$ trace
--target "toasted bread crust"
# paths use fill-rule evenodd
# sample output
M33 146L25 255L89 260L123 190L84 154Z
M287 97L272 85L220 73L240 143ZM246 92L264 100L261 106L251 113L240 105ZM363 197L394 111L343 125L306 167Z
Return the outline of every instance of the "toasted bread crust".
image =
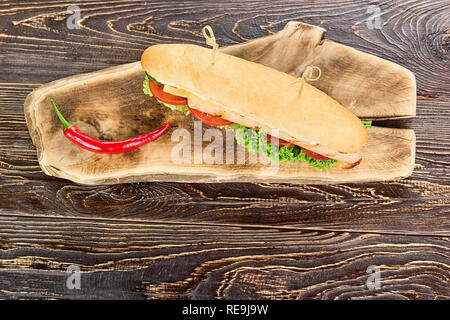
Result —
M300 81L293 76L259 64L219 52L215 53L214 65L212 61L212 53L210 49L194 45L176 44L162 44L152 46L146 49L141 58L141 63L146 72L159 81L191 92L205 100L210 101L274 129L282 129L288 134L301 140L306 139L335 149L344 153L354 153L361 149L367 140L367 131L363 124L354 114L323 92L306 83L300 96Z

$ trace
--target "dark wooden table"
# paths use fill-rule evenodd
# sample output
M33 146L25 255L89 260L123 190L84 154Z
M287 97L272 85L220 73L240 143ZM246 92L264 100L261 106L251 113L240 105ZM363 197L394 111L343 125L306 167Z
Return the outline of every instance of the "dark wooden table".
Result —
M0 298L165 299L191 298L200 299L350 299L355 298L448 299L450 278L450 129L449 32L450 6L448 1L218 1L213 3L194 1L173 2L131 1L48 1L0 1ZM290 19L325 27L328 38L397 63L414 72L417 80L417 118L376 123L383 126L415 129L417 137L416 170L408 180L382 183L331 185L253 184L246 183L216 184L153 183L90 187L47 176L41 172L24 118L23 103L28 93L41 84L71 75L139 60L142 51L149 45L166 42L204 43L200 27L211 24L222 47L279 31ZM79 4L82 29L69 29L67 22L75 17L68 7L72 4ZM67 270L80 270L80 289L75 274L68 274ZM369 28L376 20L380 19L380 28Z

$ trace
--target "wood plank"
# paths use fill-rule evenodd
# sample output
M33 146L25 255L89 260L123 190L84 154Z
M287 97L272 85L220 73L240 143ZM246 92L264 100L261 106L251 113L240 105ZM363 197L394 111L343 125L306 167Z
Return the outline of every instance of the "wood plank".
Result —
M156 222L160 221L175 222L209 223L217 225L278 226L308 229L316 229L338 231L373 232L415 235L450 235L450 227L448 215L450 205L449 188L415 181L385 184L320 186L273 184L268 185L248 184L182 184L156 183L141 185L131 185L127 184L101 187L92 187L68 184L61 181L50 180L46 183L26 182L7 183L1 188L0 199L2 206L0 215L26 216L35 215L41 218L58 216L69 217L113 218L123 220Z
M67 179L83 184L111 184L129 182L164 181L171 182L237 182L331 183L365 182L393 180L410 176L413 170L415 153L415 136L412 130L380 128L369 128L369 142L362 148L363 162L353 169L346 170L335 168L325 171L311 167L305 162L272 162L260 157L252 159L248 153L240 162L238 156L241 151L234 140L231 149L227 144L227 137L233 133L204 125L200 129L201 123L181 113L170 110L146 96L142 91L144 72L138 62L58 80L42 86L31 93L25 101L25 113L29 130L37 149L40 166L46 174ZM50 105L51 98L57 102L63 115L87 134L106 140L120 140L154 130L166 122L171 122L171 128L159 139L131 152L110 155L93 153L82 149L66 139L61 131L61 124ZM208 128L217 140L212 144L210 139L194 138L200 134L203 136ZM179 158L180 143L187 152L188 159ZM206 149L219 143L215 152L206 153ZM217 160L212 154L218 151L223 156ZM228 162L229 153L234 157ZM175 156L173 150L179 150ZM199 142L204 144L198 148Z
M0 216L0 298L165 299L356 299L449 299L450 264L449 239L437 237L399 236L337 232L324 232L259 228L201 226L188 224L146 223L69 219L9 218ZM79 290L71 290L65 285L69 274L65 271L72 264L81 270ZM372 274L370 267L379 267L379 289L369 290Z
M66 20L71 14L66 11L71 1L59 1L55 3L36 3L32 5L9 0L2 2L0 14L0 46L2 53L2 66L8 68L0 74L0 83L15 79L19 82L42 83L75 74L91 71L138 60L142 51L151 44L163 42L183 42L205 44L200 29L206 22L213 27L220 46L226 46L272 34L282 29L288 21L296 20L323 27L327 30L326 38L394 62L412 71L417 76L417 91L419 96L430 98L449 98L450 86L446 71L449 67L446 45L447 28L445 24L448 5L445 0L409 1L379 1L381 29L368 27L373 15L369 10L371 4L358 1L286 1L272 5L268 8L266 3L258 1L246 1L244 6L240 1L222 1L205 4L193 1L174 2L114 1L98 1L80 4L82 18L81 29L67 29Z

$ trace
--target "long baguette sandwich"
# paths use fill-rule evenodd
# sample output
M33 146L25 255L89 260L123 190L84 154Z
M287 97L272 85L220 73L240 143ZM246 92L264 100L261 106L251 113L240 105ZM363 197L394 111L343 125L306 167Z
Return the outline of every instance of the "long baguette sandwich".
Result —
M147 74L144 83L144 92L151 95L171 109L181 111L187 115L191 114L196 118L207 124L235 130L237 142L253 151L260 151L261 140L270 141L264 151L273 161L306 161L314 167L326 169L332 166L340 168L352 168L361 162L362 156L361 149L368 139L366 127L354 114L323 92L307 83L303 83L293 76L259 64L219 52L212 57L210 49L194 45L178 44L158 44L146 49L141 58L141 63Z

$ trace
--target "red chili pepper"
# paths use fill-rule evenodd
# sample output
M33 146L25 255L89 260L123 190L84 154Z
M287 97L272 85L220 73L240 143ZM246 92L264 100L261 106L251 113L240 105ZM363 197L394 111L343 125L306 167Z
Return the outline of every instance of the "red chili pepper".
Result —
M90 136L80 131L79 128L67 121L62 115L53 101L52 100L52 105L55 111L63 125L63 131L66 138L81 147L92 152L112 154L130 151L158 138L170 127L170 123L168 122L162 127L152 132L140 135L126 140L118 141L104 141Z

